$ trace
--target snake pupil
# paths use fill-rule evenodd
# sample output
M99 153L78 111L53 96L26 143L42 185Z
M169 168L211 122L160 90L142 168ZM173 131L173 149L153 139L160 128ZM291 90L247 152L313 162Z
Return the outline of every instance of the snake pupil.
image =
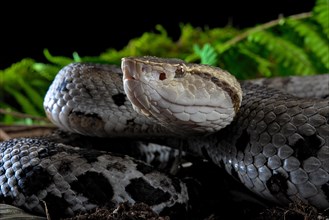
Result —
M162 71L159 75L159 80L161 80L161 81L166 79L166 74L163 72Z

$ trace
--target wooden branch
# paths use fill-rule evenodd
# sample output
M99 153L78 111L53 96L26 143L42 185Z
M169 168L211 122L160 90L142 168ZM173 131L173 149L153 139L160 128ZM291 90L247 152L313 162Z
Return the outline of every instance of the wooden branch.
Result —
M26 137L38 137L43 136L49 134L57 129L58 128L54 125L29 125L31 126L25 125L6 125L0 124L0 141L3 141L8 140L13 138Z
M44 121L49 122L49 120L45 117L31 115L23 113L17 112L11 110L7 110L2 108L0 108L0 114L9 115L19 118L28 118L40 121Z
M11 139L10 135L9 135L2 129L0 129L0 139L1 141L5 141Z
M251 34L260 31L265 30L280 24L281 23L285 21L283 20L289 19L298 20L308 18L312 16L312 13L310 12L307 12L299 14L289 16L286 18L281 17L277 19L257 26L253 28L249 29L233 38L227 41L219 47L222 48L228 48L237 43L243 40L249 36Z

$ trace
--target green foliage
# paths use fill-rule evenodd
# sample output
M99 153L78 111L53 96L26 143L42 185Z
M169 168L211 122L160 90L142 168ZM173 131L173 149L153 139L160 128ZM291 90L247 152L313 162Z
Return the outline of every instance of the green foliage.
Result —
M322 28L323 32L326 36L327 39L329 39L329 0L317 0L317 2L315 6L313 11L314 13L314 18Z
M215 50L210 44L206 43L207 44L204 44L203 48L200 48L198 45L194 45L193 49L194 49L195 54L199 56L201 60L200 64L215 65L217 64L217 54Z
M248 40L251 42L261 46L266 54L268 59L273 59L276 64L272 66L277 68L276 72L280 73L280 69L285 70L279 75L284 75L285 72L292 73L297 73L308 74L317 73L312 63L308 58L306 51L302 48L299 47L292 42L286 40L267 31L260 31L249 35Z
M147 55L162 56L173 57L177 55L180 48L177 48L178 51L175 52L175 48L173 47L175 44L167 34L163 27L157 24L156 28L160 33L153 33L145 32L141 37L134 39L130 40L130 42L123 49L118 51L114 49L110 48L105 52L100 55L100 59L101 58L115 64L120 64L121 59L122 57Z
M323 37L317 32L316 27L316 26L298 20L294 20L290 19L285 23L290 27L302 38L304 42L304 50L307 53L311 52L317 59L325 68L325 69L329 69L329 52L328 37L327 39ZM329 25L329 16L327 22ZM306 58L307 58L307 54L304 54ZM329 7L328 10L329 12Z
M12 109L22 111L28 114L34 115L38 115L43 114L42 108L42 104L43 96L50 82L51 78L53 78L55 74L51 77L47 80L44 76L40 75L34 70L33 66L36 64L34 60L26 58L19 62L14 64L9 68L5 70L0 71L1 78L0 79L0 86L1 90L2 90L0 94L1 100L9 100L6 102L0 102L0 108L9 108L10 105Z
M45 48L44 55L47 59L48 63L41 63L28 58L22 60L5 69L0 71L0 110L20 112L36 116L44 116L42 100L51 82L59 70L64 66L73 62L92 62L99 63L120 64L122 57L131 56L151 55L163 57L174 57L183 59L188 62L197 62L217 66L227 70L240 79L292 75L305 75L325 73L329 71L329 0L317 0L315 7L310 13L304 13L272 21L242 30L229 26L225 27L209 28L194 27L189 24L180 24L181 33L178 40L174 41L160 24L156 26L156 32L147 32L139 37L130 40L125 47L119 50L111 48L104 48L104 52L97 56L80 57L77 52L72 52L72 57L54 56ZM29 118L18 119L9 114L2 114L0 118L1 123L12 123L16 122L31 123L36 123Z

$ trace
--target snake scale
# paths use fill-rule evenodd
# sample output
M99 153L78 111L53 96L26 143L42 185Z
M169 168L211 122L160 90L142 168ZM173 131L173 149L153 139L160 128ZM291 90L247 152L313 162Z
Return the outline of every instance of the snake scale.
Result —
M48 117L56 125L63 130L88 136L109 137L125 137L132 140L159 140L166 145L207 158L224 169L251 191L266 199L282 205L301 200L322 210L329 208L329 74L304 77L292 77L243 81L239 81L222 69L205 65L185 63L181 60L152 57L123 57L121 67L102 64L74 63L65 67L58 73L45 98L44 107ZM45 138L19 138L0 143L0 197L7 202L39 214L45 214L44 201L52 215L59 217L72 216L78 213L88 211L100 206L117 204L124 201L148 203L157 213L169 214L187 210L189 197L186 185L176 177L153 170L150 165L127 156L121 156L108 152L90 149L86 149L50 141Z

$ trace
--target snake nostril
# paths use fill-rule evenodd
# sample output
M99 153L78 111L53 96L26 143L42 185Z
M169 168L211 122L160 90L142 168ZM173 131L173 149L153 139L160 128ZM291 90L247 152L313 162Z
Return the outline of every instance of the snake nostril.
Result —
M161 80L161 81L166 79L166 74L163 72L162 71L159 75L159 80Z

